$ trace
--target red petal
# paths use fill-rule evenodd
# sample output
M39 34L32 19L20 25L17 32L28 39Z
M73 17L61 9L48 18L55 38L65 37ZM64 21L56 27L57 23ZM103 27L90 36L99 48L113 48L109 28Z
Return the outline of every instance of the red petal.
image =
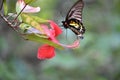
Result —
M75 48L79 47L80 41L79 39L78 39L74 41L74 43L68 45L60 44L62 46L68 48Z
M53 21L49 20L50 24L50 25L55 31L55 36L57 36L62 33L62 29Z
M55 31L53 30L48 29L48 26L43 24L39 25L44 29L44 33L49 37L50 37L50 38L55 36Z
M42 46L38 49L38 51L37 58L40 59L49 59L55 56L54 47L48 45L44 45Z
M46 25L41 24L41 26L44 30L45 34L49 37L50 40L56 43L60 43L59 42L55 37L57 36L55 36L56 34L54 29L48 29L48 26Z

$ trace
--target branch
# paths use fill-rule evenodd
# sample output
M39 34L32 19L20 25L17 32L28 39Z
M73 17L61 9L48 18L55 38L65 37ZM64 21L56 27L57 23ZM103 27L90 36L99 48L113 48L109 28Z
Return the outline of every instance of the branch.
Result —
M0 10L2 10L3 2L3 0L1 2Z
M0 13L1 18L8 24L10 28L11 28L19 34L23 39L27 40L23 35L25 34L23 34L18 30L16 28L13 24L6 19L2 13Z

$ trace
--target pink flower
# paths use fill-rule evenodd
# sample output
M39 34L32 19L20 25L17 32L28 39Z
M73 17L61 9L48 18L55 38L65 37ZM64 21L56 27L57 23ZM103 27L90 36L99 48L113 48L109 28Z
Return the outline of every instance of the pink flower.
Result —
M44 30L46 34L49 38L49 40L53 41L53 42L58 44L66 48L73 48L78 47L79 43L79 40L77 40L71 45L66 45L59 43L59 41L55 38L62 33L62 31L60 27L55 23L54 22L49 20L48 22L50 23L50 27L51 27L49 30L47 25L41 25ZM44 45L39 47L38 52L38 56L37 54L38 59L49 59L55 56L55 48L47 44Z
M40 11L40 7L32 7L30 6L25 4L24 0L18 0L16 4L16 11L19 12L25 7L25 9L22 11L25 13L35 13ZM26 7L24 6L26 5Z
M51 30L50 28L49 30L47 25L41 25L41 26L44 30L46 34L49 38L49 40L50 40L58 44L59 44L59 41L55 38L62 33L62 30L57 26L58 25L53 22L53 21L49 21L50 23ZM46 44L42 46L38 49L38 56L37 54L38 59L47 59L51 58L55 56L55 48L49 45Z

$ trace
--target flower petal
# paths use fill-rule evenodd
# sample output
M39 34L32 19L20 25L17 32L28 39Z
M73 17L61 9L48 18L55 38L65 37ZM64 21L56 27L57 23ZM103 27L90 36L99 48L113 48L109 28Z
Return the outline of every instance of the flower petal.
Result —
M44 29L45 34L49 37L50 40L54 42L59 44L58 40L56 38L55 34L55 30L53 29L48 29L48 26L46 25L41 24L40 26Z
M76 41L73 41L75 42L70 45L65 45L60 43L61 46L68 48L75 48L79 47L80 41L78 38Z
M57 36L61 34L62 33L62 29L53 21L49 20L50 24L50 25L55 31L55 36Z
M40 11L40 7L32 7L28 5L27 5L23 11L25 13L35 13Z
M55 56L55 52L54 49L55 51L54 47L48 45L45 45L41 46L38 50L37 58L40 59L49 59Z
M27 5L23 11L25 13L35 13L40 11L40 7L34 7ZM18 0L16 4L16 10L18 13L23 9L26 4L25 4L24 0Z

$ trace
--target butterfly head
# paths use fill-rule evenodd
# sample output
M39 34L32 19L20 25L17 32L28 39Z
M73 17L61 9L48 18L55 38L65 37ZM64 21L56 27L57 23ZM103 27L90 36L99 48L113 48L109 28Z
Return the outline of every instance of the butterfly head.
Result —
M69 26L67 22L68 21L62 21L64 27L66 30Z

